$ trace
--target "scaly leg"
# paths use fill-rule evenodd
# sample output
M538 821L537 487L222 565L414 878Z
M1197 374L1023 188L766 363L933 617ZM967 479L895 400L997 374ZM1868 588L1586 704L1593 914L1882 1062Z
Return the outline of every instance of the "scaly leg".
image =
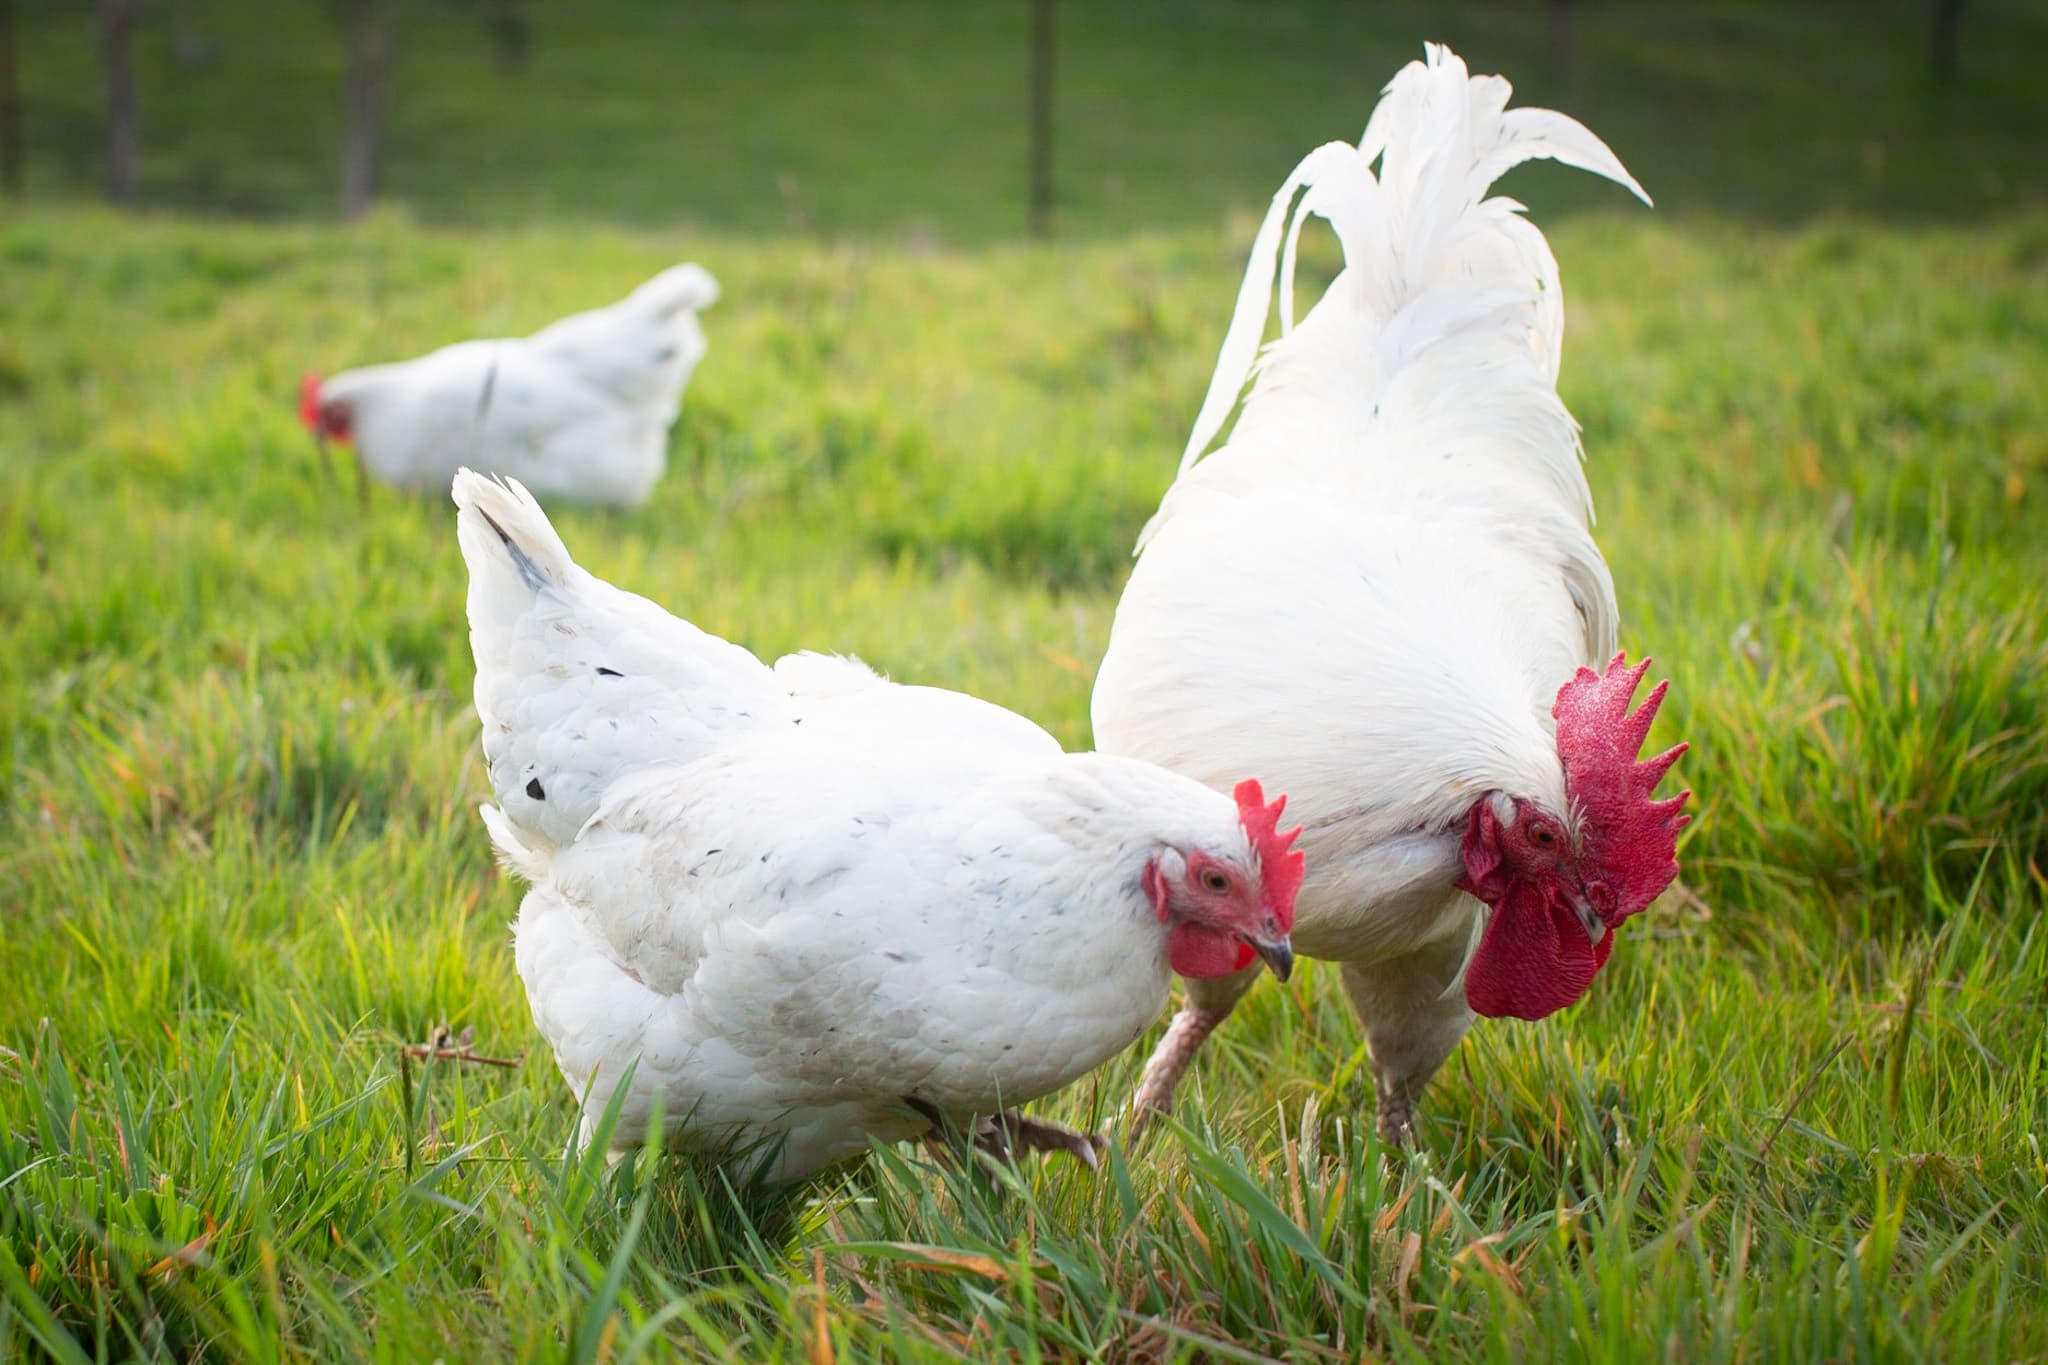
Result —
M1170 1113L1177 1085L1211 1032L1229 1016L1239 999L1264 970L1260 964L1232 976L1186 983L1187 997L1146 1066L1141 1082L1128 1110L1131 1141L1135 1141L1145 1130L1154 1114Z
M1342 964L1341 979L1365 1034L1376 1089L1378 1133L1389 1146L1406 1147L1412 1138L1416 1121L1416 1103L1433 1075L1462 1038L1473 1017L1461 990L1452 986L1465 957L1462 940L1432 944L1403 957L1379 962Z

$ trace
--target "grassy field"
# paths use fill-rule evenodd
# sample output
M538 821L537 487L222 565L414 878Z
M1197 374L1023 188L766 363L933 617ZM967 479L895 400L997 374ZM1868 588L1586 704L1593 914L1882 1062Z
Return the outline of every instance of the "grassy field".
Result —
M1629 646L1675 680L1659 731L1694 742L1681 773L1699 795L1680 886L1639 919L1584 1005L1543 1025L1482 1024L1438 1078L1413 1155L1376 1144L1359 1035L1327 971L1262 985L1202 1058L1177 1127L1089 1173L1067 1166L959 1173L905 1148L779 1199L656 1156L615 1177L564 1155L575 1114L528 1020L506 932L518 895L488 856L452 507L379 490L366 507L316 462L291 413L297 375L539 324L695 256L725 283L662 487L638 512L557 514L584 564L766 654L815 645L1007 703L1085 746L1088 691L1135 533L1165 486L1227 319L1256 205L1304 145L1355 129L1415 25L1366 23L1296 72L1234 6L1196 6L1175 40L1201 79L1112 82L1115 21L1075 9L1069 242L1009 244L1015 147L977 159L998 114L962 116L958 145L904 119L875 142L804 78L758 127L688 107L673 145L710 179L637 175L661 137L601 133L664 69L624 54L617 107L550 86L507 114L481 41L441 97L472 143L393 144L398 206L355 228L112 215L61 201L84 182L89 30L31 0L31 108L74 112L32 127L37 201L0 219L0 1360L482 1358L1424 1360L2042 1359L2048 1337L2048 237L2019 6L1972 5L1962 93L1915 86L1919 9L1745 63L1715 63L1758 33L1818 34L1829 7L1723 7L1689 45L1616 38L1684 27L1671 12L1584 4L1588 59L1577 93L1543 88L1538 5L1434 29L1589 118L1661 199L1546 220L1568 288L1565 396L1580 419ZM213 111L153 141L147 187L161 204L322 213L333 138L300 157L279 114L298 59L332 79L320 10L291 11L276 90L239 78L220 0L155 10L150 44L188 24L215 36L218 81L169 82L169 47L145 51L157 110ZM808 8L725 20L728 59L772 28L776 72L889 71ZM1009 99L1017 78L976 18L944 78ZM1044 1107L1074 1123L1106 1118L1134 1080L1142 1049ZM1651 111L1623 57L1723 91L1722 102ZM610 70L550 6L533 59ZM443 1022L508 1069L406 1059ZM798 168L800 223L767 173L810 121L820 135ZM1182 126L1221 49L1245 52L1206 126ZM1559 171L1526 171L1506 187L1536 204L1590 203ZM708 129L747 126L764 147L745 167L714 156ZM436 97L414 46L398 103ZM447 166L495 137L473 178Z
M1670 228L1646 213L1579 218L1553 235L1573 292L1566 394L1585 424L1630 647L1658 654L1700 802L1683 885L1637 926L1585 1006L1543 1027L1482 1026L1439 1079L1420 1151L1392 1160L1365 1136L1359 1036L1323 973L1263 988L1203 1064L1188 1123L1094 1178L1065 1166L969 1180L887 1156L785 1203L735 1203L699 1171L612 1183L561 1156L573 1115L527 1021L505 930L517 897L487 856L451 508L382 492L365 511L319 474L289 409L295 374L476 329L520 328L623 288L682 249L656 235L228 228L53 210L0 225L0 783L7 789L0 937L0 1349L185 1355L205 1341L232 1357L524 1353L618 1359L664 1342L737 1359L970 1355L1251 1355L1637 1359L1648 1341L1684 1359L2034 1356L2048 1349L2047 943L2048 649L2040 504L2048 495L2048 218L1980 230ZM769 654L807 643L854 649L896 675L984 692L1086 744L1086 697L1133 532L1166 479L1230 293L1240 242L1202 233L957 256L690 237L727 283L667 483L641 512L560 517L587 564ZM446 1020L516 1070L406 1063L398 1050ZM1092 1120L1126 1091L1136 1055L1051 1106Z

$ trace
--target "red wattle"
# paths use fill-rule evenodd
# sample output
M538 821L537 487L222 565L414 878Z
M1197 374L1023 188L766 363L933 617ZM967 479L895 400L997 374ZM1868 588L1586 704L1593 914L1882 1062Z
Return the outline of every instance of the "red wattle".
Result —
M1466 974L1465 989L1468 1005L1480 1015L1538 1020L1574 1003L1582 997L1611 952L1614 937L1610 930L1597 946L1590 943L1574 909L1517 883L1496 903L1487 929Z
M1173 925L1168 935L1169 963L1175 973L1188 979L1207 979L1231 975L1251 964L1256 955L1251 947L1229 932L1204 925L1183 921Z

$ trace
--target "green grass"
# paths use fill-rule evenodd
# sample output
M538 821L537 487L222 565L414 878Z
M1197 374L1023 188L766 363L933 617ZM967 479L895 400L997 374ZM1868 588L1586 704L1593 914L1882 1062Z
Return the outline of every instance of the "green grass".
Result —
M1963 29L1962 81L1944 90L1928 78L1928 0L1723 0L1711 5L1575 0L1578 61L1569 84L1550 73L1542 0L1059 0L1056 218L1069 235L1119 237L1140 226L1215 228L1229 208L1260 208L1295 156L1324 140L1357 133L1380 85L1428 39L1451 42L1478 70L1509 72L1525 100L1570 110L1607 138L1668 214L1733 214L1788 221L1850 211L1964 222L2048 199L2039 76L2048 16L2034 0L1970 0ZM502 65L471 0L387 0L397 19L384 190L426 222L500 225L584 221L973 243L1023 234L1028 4L939 0L726 0L522 0L535 36L525 65ZM134 40L144 132L143 201L160 206L268 216L331 216L337 198L341 51L331 5L303 0L178 0L149 7ZM45 199L98 192L102 108L93 7L70 0L19 0L30 190ZM1557 176L1530 184L1538 212L1614 203L1608 188Z
M267 217L269 226L80 209L99 172L90 7L22 4L31 202L0 225L0 1359L225 1358L1220 1359L2042 1359L2048 1340L2048 256L2033 8L1972 3L1960 87L1928 86L1921 3L1623 7L1580 0L1581 72L1569 87L1546 75L1539 4L1061 6L1060 247L1019 245L1023 7L538 4L532 65L506 72L460 7L406 6L384 211L354 230L321 227L335 178L337 49L322 6L198 0L152 8L139 38L150 204ZM1164 488L1226 322L1254 210L1306 145L1358 129L1373 89L1429 35L1587 119L1659 196L1655 215L1554 171L1509 180L1544 216L1569 292L1565 396L1582 422L1629 645L1675 679L1663 721L1698 797L1682 884L1640 920L1584 1005L1541 1026L1482 1025L1443 1071L1413 1156L1377 1146L1358 1032L1326 971L1262 986L1202 1059L1178 1128L1087 1172L942 1168L908 1148L778 1197L654 1155L617 1176L565 1155L574 1110L533 1034L508 947L517 894L488 857L452 507L379 490L367 509L315 463L291 411L297 375L539 324L694 255L726 284L662 487L636 513L557 512L585 564L769 655L804 645L854 650L898 677L980 692L1087 744L1087 693L1136 531ZM1046 1107L1071 1122L1106 1117L1134 1081L1141 1048ZM445 1020L515 1068L423 1063L401 1053ZM199 67L175 56L180 31L212 44Z
M727 283L664 485L634 514L560 513L586 564L768 654L807 644L853 649L900 677L980 691L1086 744L1086 699L1133 534L1166 481L1232 295L1244 234L1191 231L1079 246L940 252L602 231L256 228L40 209L0 223L0 981L0 1355L620 1359L666 1349L735 1360L857 1358L1766 1359L2033 1358L2048 1350L2048 933L2047 603L2048 219L2025 215L1982 229L1672 224L1643 211L1575 218L1553 232L1573 310L1564 390L1583 422L1630 645L1676 679L1664 725L1695 743L1683 772L1700 796L1683 886L1639 922L1586 1004L1547 1025L1479 1027L1434 1086L1420 1150L1403 1160L1368 1138L1359 1035L1326 972L1260 988L1204 1059L1176 1130L1088 1175L1069 1166L964 1175L890 1152L790 1199L750 1196L680 1163L615 1178L564 1156L573 1110L532 1034L508 948L517 890L495 871L472 809L482 795L451 507L379 491L367 511L317 471L290 409L296 373L541 320L616 292L687 250ZM398 1050L446 1019L513 1070L406 1061ZM1104 1115L1134 1080L1136 1052L1049 1106L1076 1122Z

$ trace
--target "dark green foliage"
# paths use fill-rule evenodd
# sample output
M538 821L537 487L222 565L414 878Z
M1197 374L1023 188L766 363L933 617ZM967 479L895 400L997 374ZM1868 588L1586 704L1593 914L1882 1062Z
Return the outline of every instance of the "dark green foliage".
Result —
M1732 213L1783 222L1848 211L1962 222L2043 200L2039 55L2048 45L2048 14L2029 0L1973 0L1962 79L1944 88L1927 77L1925 0L1818 0L1658 5L1578 0L1573 80L1551 75L1543 5L1533 0L1472 0L1453 6L1410 0L1066 0L1058 6L1053 219L1058 233L1088 237L1216 225L1230 209L1256 209L1301 150L1359 130L1379 86L1427 40L1450 42L1479 72L1507 72L1526 101L1571 111L1610 141L1668 214ZM1028 5L906 0L845 4L578 0L528 6L520 59L512 62L473 4L394 4L382 196L430 222L496 225L588 221L941 243L1023 239L1027 229ZM143 10L133 41L143 130L141 203L235 215L330 217L340 165L343 47L331 5L247 0L184 0ZM98 194L104 133L93 7L47 1L22 5L20 34L29 193L46 198ZM1510 186L1543 215L1614 202L1611 188L1567 177L1516 176Z

